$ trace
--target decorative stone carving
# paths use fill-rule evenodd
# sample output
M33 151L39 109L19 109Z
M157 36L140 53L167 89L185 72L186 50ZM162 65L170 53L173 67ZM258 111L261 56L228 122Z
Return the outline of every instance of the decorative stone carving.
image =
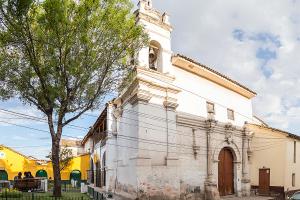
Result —
M115 109L113 112L114 117L117 119L121 117L123 113L123 109L120 107L116 108Z
M208 132L210 133L213 132L215 127L216 127L217 123L218 122L214 119L209 119L205 121L207 133Z
M140 89L139 89L130 97L129 102L129 103L133 105L140 101L147 103L149 102L152 97L152 94L148 91Z
M217 186L217 184L213 179L213 156L211 140L211 136L217 124L217 121L213 119L209 119L205 121L206 126L207 138L207 175L205 183L205 199L214 200L219 200L220 198Z
M176 109L178 106L177 99L169 97L165 97L165 102L164 100L163 105L167 108Z
M234 128L231 123L227 123L229 124L225 125L225 140L228 144L232 143L234 139L233 138L233 134Z
M249 171L249 167L248 163L249 157L248 153L249 149L249 137L251 133L250 132L247 128L248 127L244 127L243 133L242 144L242 181L241 179L242 187L242 195L245 196L250 196L250 182Z
M200 146L196 144L196 132L195 131L197 130L193 129L192 128L193 136L193 150L195 160L197 157L198 151L200 151Z

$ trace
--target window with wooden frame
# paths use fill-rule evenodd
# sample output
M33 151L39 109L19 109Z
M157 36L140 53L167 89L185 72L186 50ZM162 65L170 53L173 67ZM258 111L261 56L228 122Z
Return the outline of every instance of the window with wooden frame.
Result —
M296 178L295 180L296 177L294 176L296 176L294 172L292 175L292 187L295 187L296 183L295 184Z
M215 113L215 107L214 103L209 102L205 103L207 104L207 111L208 115L214 115Z
M227 109L227 116L229 120L234 120L234 110L230 109Z
M293 158L294 162L295 164L296 162L296 157L297 157L296 153L297 155L296 150L296 146L297 142L295 140L294 143L294 155L293 153L294 157L294 160Z

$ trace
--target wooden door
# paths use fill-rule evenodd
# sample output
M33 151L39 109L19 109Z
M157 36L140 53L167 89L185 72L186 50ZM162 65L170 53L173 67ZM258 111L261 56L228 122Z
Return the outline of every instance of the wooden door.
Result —
M234 194L234 166L233 161L234 161L232 153L230 149L226 148L225 148L223 149L222 149L219 155L218 174L218 184L219 192L221 196L231 195Z
M263 169L259 169L259 194L263 194L267 195L269 194L270 182L270 169L264 168Z

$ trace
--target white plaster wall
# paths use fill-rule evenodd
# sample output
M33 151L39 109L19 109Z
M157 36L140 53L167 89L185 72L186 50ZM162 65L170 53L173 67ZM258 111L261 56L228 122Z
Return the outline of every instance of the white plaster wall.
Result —
M138 134L138 117L137 113L138 111L137 107L127 103L124 107L122 115L118 121L118 133L117 138L113 146L112 144L110 148L115 148L115 154L109 156L114 156L116 175L117 182L123 186L130 187L136 187L137 183L136 170L136 161L135 159L138 155L138 141L134 138L137 138Z
M215 104L215 120L222 122L230 122L235 125L239 126L243 126L245 121L251 121L252 117L252 104L251 100L223 87L208 80L200 77L181 69L177 67L173 66L174 70L175 78L174 86L175 85L183 89L178 95L178 101L179 105L177 111L185 112L191 114L198 116L207 117L206 101L210 101ZM227 118L227 108L234 110L235 114L235 119L236 120L232 121Z
M139 133L138 137L140 138L139 146L141 155L151 158L151 165L165 165L165 161L167 154L167 132L166 115L164 107L162 106L151 104L143 105L142 103L138 105L140 113L148 113L148 115L139 115Z
M90 138L88 138L86 142L87 143L85 143L83 148L86 153L89 153L89 151L92 151L93 143L92 139Z
M291 138L288 138L286 142L286 154L285 161L286 159L285 170L285 190L296 190L300 189L300 142L299 140L295 140ZM296 163L294 163L294 141L296 141L296 152L297 150L296 157ZM294 172L296 177L295 180L295 185L293 188L292 183L292 175Z
M185 192L186 188L193 187L199 186L202 193L204 192L204 184L207 172L206 136L206 132L203 130L195 130L195 136L193 139L193 133L192 128L180 126L178 126L178 131L182 134L178 136L177 142L181 146L178 148L179 152L179 171L181 183L181 192ZM194 145L199 146L199 150L195 156L192 147L194 139L196 144Z

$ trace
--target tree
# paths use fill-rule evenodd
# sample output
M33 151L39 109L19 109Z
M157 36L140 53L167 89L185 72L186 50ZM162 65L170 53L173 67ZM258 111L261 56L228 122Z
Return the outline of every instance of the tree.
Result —
M3 100L16 97L26 104L33 105L45 115L48 121L48 125L52 140L52 155L54 178L54 196L61 196L61 181L59 156L60 144L63 128L89 110L98 108L105 96L110 93L115 92L122 81L129 73L131 69L129 58L146 44L148 39L142 27L137 24L134 16L131 12L132 6L131 0L20 0L0 0L0 93Z
M60 167L60 171L64 170L65 169L70 165L73 158L73 154L71 148L70 150L67 146L62 148L61 147L59 155ZM50 152L48 156L45 157L48 158L52 161L53 160L52 157L52 152Z

